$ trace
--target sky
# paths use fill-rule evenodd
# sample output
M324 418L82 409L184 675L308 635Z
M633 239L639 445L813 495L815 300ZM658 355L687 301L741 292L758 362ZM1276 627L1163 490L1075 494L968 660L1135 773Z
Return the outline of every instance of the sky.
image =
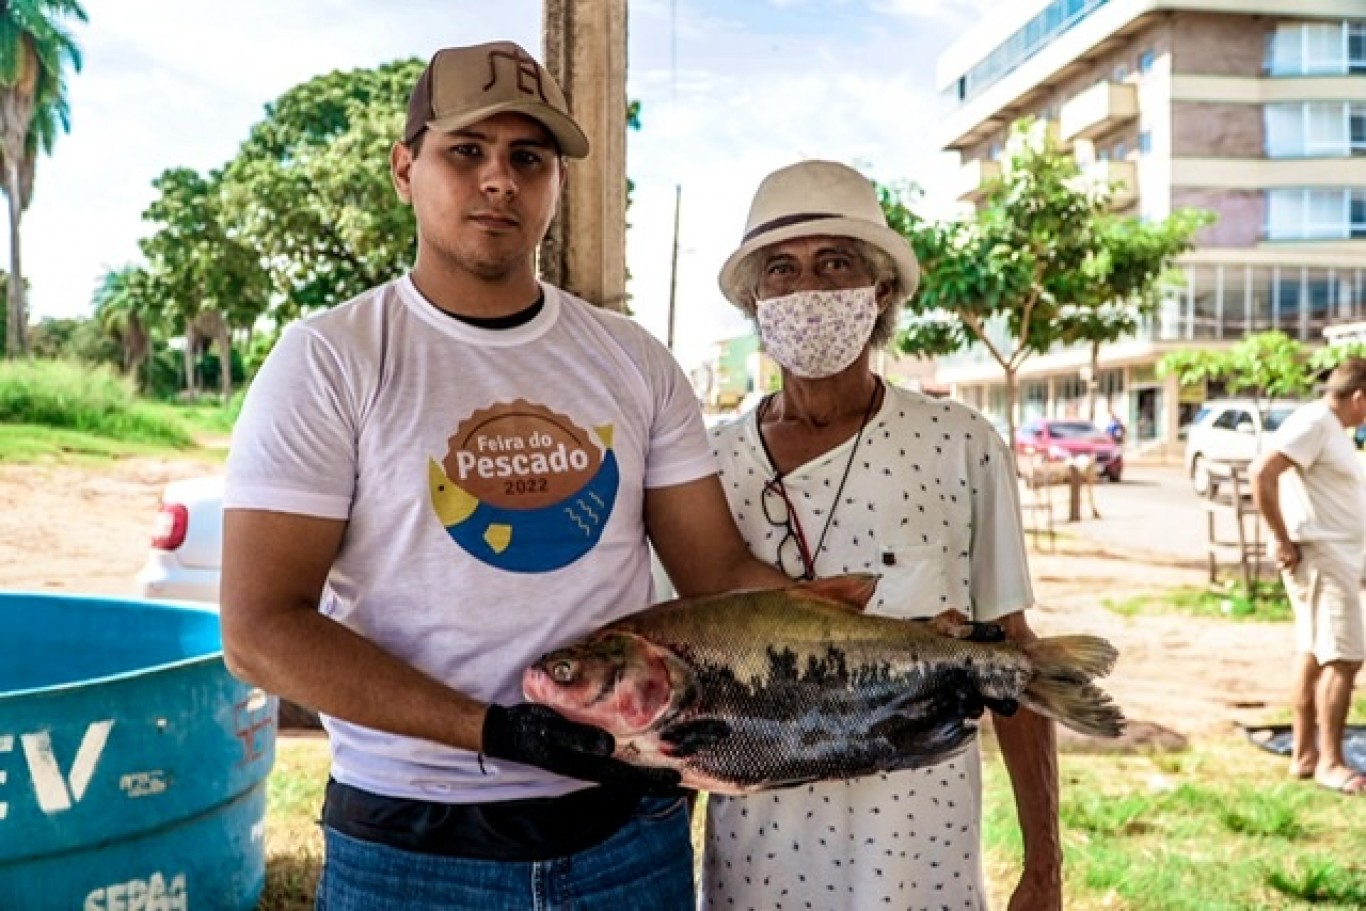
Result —
M674 352L685 368L700 364L713 340L746 332L749 325L716 289L716 273L741 236L750 199L766 173L805 158L825 158L853 165L882 182L913 181L922 187L929 214L947 214L952 203L942 190L957 161L933 146L940 106L934 87L935 57L998 0L628 0L628 97L642 102L642 130L628 132L628 174L636 184L627 242L631 305L639 322L661 339L666 339L676 186L681 196ZM84 0L90 22L71 26L83 54L82 70L67 76L72 128L38 164L36 192L20 231L33 318L88 316L94 290L107 270L142 261L136 242L151 232L140 215L155 196L150 182L166 168L187 166L205 173L228 162L269 103L292 87L317 75L411 57L429 58L439 47L510 38L540 58L540 0L238 0L206 3L183 0ZM9 229L0 223L0 241L7 257Z

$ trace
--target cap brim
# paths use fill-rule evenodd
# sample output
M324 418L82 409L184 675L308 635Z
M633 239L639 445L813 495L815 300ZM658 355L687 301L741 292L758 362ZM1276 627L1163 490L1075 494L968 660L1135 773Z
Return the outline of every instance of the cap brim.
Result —
M745 242L726 260L719 274L718 281L722 293L734 305L744 308L743 295L747 289L738 286L737 273L741 262L753 253L765 247L796 238L818 236L851 237L870 243L890 256L894 262L905 294L902 302L909 299L918 287L920 272L918 261L907 240L895 231L863 220L842 218L825 218L782 226L768 231Z
M589 143L587 137L573 120L544 104L529 102L505 102L428 121L425 126L431 130L444 133L455 131L501 113L515 113L529 117L539 122L551 133L557 144L560 153L568 157L578 159L586 158L589 152Z

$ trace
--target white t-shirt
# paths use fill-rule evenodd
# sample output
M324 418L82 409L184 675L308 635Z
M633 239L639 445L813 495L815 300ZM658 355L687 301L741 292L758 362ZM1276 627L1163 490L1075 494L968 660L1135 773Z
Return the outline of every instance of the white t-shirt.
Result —
M829 519L824 545L814 559L817 576L870 571L883 575L868 612L909 618L931 616L952 607L977 620L990 620L1029 607L1033 601L1013 466L1000 436L982 416L963 405L888 387L882 409L867 423L837 505L832 502L855 444L852 440L783 476L783 482L812 549ZM701 907L712 909L986 908L980 858L981 769L976 741L961 756L929 768L807 786L739 798L709 797ZM713 431L723 484L742 533L754 554L774 564L785 529L769 522L762 505L762 485L775 474L758 437L755 412Z
M650 566L643 519L643 490L689 482L716 472L695 396L669 352L630 319L598 309L547 285L543 310L528 323L504 331L475 328L436 309L406 277L289 327L252 385L234 433L224 507L269 510L348 520L346 533L325 589L321 611L444 683L474 698L506 704L521 701L520 674L536 658L652 601ZM585 785L535 768L485 759L482 772L474 754L325 717L337 780L378 794L459 803L560 795Z
M1280 475L1280 504L1287 531L1293 541L1315 542L1324 541L1361 542L1366 536L1366 473L1346 429L1323 400L1300 407L1275 431L1270 446L1294 463L1296 469Z

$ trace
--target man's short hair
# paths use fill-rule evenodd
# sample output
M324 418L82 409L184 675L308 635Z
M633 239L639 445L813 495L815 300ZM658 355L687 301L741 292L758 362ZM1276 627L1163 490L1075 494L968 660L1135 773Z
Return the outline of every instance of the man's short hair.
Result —
M1351 355L1330 373L1324 390L1337 400L1349 398L1354 392L1361 391L1366 392L1366 358Z

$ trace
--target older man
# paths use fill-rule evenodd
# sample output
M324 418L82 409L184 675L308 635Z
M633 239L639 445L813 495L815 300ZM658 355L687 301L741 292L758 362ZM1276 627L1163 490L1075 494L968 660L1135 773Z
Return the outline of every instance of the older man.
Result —
M1023 610L1033 603L1011 454L990 424L974 410L892 387L870 370L870 353L887 342L919 277L918 263L906 240L888 228L872 184L855 170L832 162L807 161L778 170L761 182L740 245L721 270L719 285L729 300L756 321L764 348L782 369L782 386L746 416L713 432L726 494L741 532L756 555L797 579L868 570L882 575L871 611L912 618L957 608L973 620L996 621L1017 641L1033 638ZM967 752L941 765L742 798L712 798L709 803L702 892L706 908L986 908L980 853L981 789L979 753L975 742ZM1011 900L1012 911L1056 911L1062 907L1055 748L1052 722L1025 710L993 721L1015 792L1025 849L1023 874Z

